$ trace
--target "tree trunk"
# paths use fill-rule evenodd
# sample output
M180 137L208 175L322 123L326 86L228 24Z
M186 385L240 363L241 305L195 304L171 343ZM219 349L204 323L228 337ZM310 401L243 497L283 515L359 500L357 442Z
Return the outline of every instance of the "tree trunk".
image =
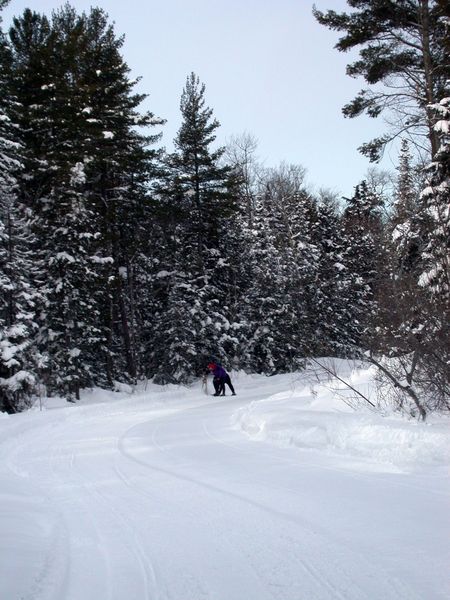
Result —
M423 58L425 82L425 89L424 89L426 101L428 105L435 103L433 84L433 65L430 46L430 31L429 8L429 0L420 0L419 5L419 18L422 50ZM427 116L432 157L435 155L439 147L439 141L437 135L433 129L434 122L432 117L427 110Z
M111 293L109 304L109 319L108 336L107 345L106 368L106 373L108 384L112 390L113 387L114 373L114 368L112 356L113 356L113 341L114 319L114 314L113 297Z
M122 285L120 278L121 276L118 272L116 276L118 281L117 292L118 302L121 320L121 326L124 345L127 368L127 371L134 382L136 378L136 365L133 353L130 331Z
M130 336L132 353L134 360L134 367L136 375L141 371L140 367L139 352L137 348L138 344L138 337L136 327L136 314L135 291L135 271L132 258L131 262L127 256L127 281L129 293L130 324Z
M114 288L115 298L119 310L121 326L120 331L123 340L127 370L130 377L135 381L136 377L136 366L131 340L130 331L122 282L122 276L119 270L121 262L121 254L119 244L119 234L117 222L117 217L115 207L115 200L113 199L109 202L108 207L111 235L111 254L113 259L114 269L114 277L115 281Z

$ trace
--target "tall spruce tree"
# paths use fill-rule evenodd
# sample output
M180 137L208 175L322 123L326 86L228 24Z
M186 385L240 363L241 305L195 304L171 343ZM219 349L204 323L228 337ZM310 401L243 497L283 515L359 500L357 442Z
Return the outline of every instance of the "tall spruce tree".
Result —
M376 310L376 295L381 274L383 240L383 231L381 215L381 209L382 199L369 189L367 182L364 180L356 186L354 195L350 198L346 198L347 205L342 216L342 223L345 247L343 254L343 262L352 281L353 301L353 313L351 321L347 324L350 338L355 341L355 347L363 345L364 339L370 335L370 330Z
M233 353L233 349L225 346L230 340L229 302L231 292L230 281L224 275L228 251L225 241L233 222L231 218L235 213L231 167L219 164L225 149L212 147L219 124L213 117L213 110L205 105L205 85L192 73L187 79L180 104L182 123L174 143L176 151L166 157L163 175L158 190L161 205L166 206L165 219L169 229L166 234L171 255L166 262L170 277L165 279L165 309L164 316L155 333L154 360L160 378L174 377L179 381L187 381L201 372L208 355L221 356L225 362Z
M253 371L270 373L290 371L302 365L304 358L315 350L316 332L314 299L319 255L319 250L312 236L312 225L316 216L316 206L314 200L304 187L304 169L294 165L282 165L279 169L269 170L266 174L263 189L257 201L251 231L254 238L248 256L252 268L251 287L246 296L243 308L247 333L247 341L245 345L245 367Z
M15 21L10 34L14 54L15 86L24 127L22 141L26 158L26 175L21 182L21 195L34 213L34 230L40 236L39 255L46 270L43 285L46 301L41 316L41 345L49 357L46 381L49 388L77 398L81 386L112 383L114 379L136 378L136 351L132 336L133 306L127 286L132 276L131 264L145 227L146 185L152 153L146 148L152 139L139 133L137 128L154 124L152 114L139 115L137 109L144 96L131 93L135 83L129 79L129 70L120 54L123 38L117 39L105 13L99 9L80 15L67 3L63 8L55 12L50 23L43 17L29 11Z
M48 149L52 147L55 126L49 114L52 109L54 96L52 77L53 65L50 59L52 54L53 38L49 21L46 17L30 10L26 9L21 17L14 18L9 34L12 57L11 85L17 104L18 139L22 146L23 175L19 178L21 199L35 214L39 214L45 206L45 198L49 191L52 174L47 156Z
M79 397L80 387L94 384L92 359L99 351L95 321L99 314L92 282L96 277L96 265L92 258L95 253L92 248L95 237L95 217L83 194L85 158L84 138L86 133L82 126L80 115L84 100L80 84L78 55L82 50L84 20L68 5L54 13L50 24L45 18L27 10L21 19L16 19L10 33L14 52L17 72L16 88L24 129L22 142L27 160L27 169L21 185L22 196L33 212L33 227L40 240L37 256L45 269L41 288L45 301L40 317L40 343L48 358L45 380L49 392L59 392L70 398ZM30 89L29 85L39 75L39 86ZM30 110L36 119L30 118Z
M394 254L397 260L396 270L404 273L414 271L417 266L420 241L414 226L418 215L418 184L417 171L413 165L413 158L409 149L409 145L406 140L402 140L398 169L398 174L392 213L389 220L388 227Z
M38 298L33 280L35 269L32 258L32 239L27 214L23 206L19 204L17 178L23 168L21 154L21 148L17 141L16 104L10 85L11 56L3 32L0 30L0 410L14 412L25 406L37 382L36 371L39 359L36 349L36 332L35 315ZM0 11L4 6L6 2L0 2Z
M313 309L315 327L314 332L315 343L314 348L316 356L338 356L343 357L352 355L357 341L354 324L358 319L363 307L357 302L362 300L355 294L355 275L350 264L345 260L348 249L342 229L342 223L334 199L326 197L317 202L317 212L315 221L311 223L311 232L318 250L317 274L314 286Z
M373 347L377 348L378 354L384 353L389 356L412 353L417 344L415 332L416 317L424 310L423 295L417 283L421 242L416 227L419 212L417 184L408 143L403 141L400 153L397 182L394 193L394 202L386 227L385 251L386 265L385 278L379 282L377 295L378 311L373 336Z
M151 251L151 243L148 239L151 217L148 185L154 171L154 162L158 153L152 146L161 135L149 135L148 130L164 122L149 112L140 112L139 108L146 96L133 91L137 81L130 78L130 70L120 53L125 39L117 37L103 10L93 8L86 21L86 49L83 65L83 85L89 92L89 99L82 112L89 127L89 145L86 152L89 158L86 169L87 177L87 194L99 217L99 243L103 253L102 261L107 265L105 287L109 293L108 301L102 304L103 325L110 332L106 348L108 381L115 378L133 381L141 374L145 362L140 356L139 329L146 315L138 310L136 299L145 293L147 260L141 260L142 251Z

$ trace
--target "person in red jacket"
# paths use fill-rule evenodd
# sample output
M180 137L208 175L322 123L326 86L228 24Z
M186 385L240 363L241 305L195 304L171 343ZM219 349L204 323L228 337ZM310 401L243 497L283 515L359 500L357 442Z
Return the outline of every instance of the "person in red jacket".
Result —
M236 394L229 375L224 368L219 365L212 362L208 364L208 368L212 373L214 377L213 379L213 383L215 390L214 396L225 395L225 383L231 389L232 395L236 395Z

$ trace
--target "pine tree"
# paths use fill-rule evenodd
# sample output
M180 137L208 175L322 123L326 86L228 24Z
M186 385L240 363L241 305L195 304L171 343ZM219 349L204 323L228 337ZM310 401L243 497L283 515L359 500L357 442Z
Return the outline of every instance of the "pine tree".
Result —
M245 297L242 309L247 341L244 345L243 352L244 366L248 372L267 373L274 373L278 371L287 371L292 364L291 355L286 359L285 349L292 354L292 341L288 340L283 325L288 324L289 316L292 315L291 302L286 303L286 282L272 231L273 222L269 215L262 197L257 199L252 221L252 242L247 254L247 259L251 265L251 286ZM278 342L277 335L284 338L280 346Z
M386 111L395 113L394 126L390 132L363 145L360 150L372 160L379 160L386 143L408 131L419 146L423 146L423 138L427 138L433 155L437 149L437 139L427 112L427 105L440 98L450 73L444 45L446 37L444 18L449 16L447 3L437 0L347 0L348 5L355 10L348 13L329 10L325 13L314 8L314 15L320 23L343 34L336 45L336 49L343 52L360 47L360 58L347 66L347 74L353 77L362 77L372 89L364 89L343 110L345 116L354 117L365 113L374 118Z
M41 291L45 299L41 314L40 345L49 357L44 380L50 392L59 392L70 398L79 397L80 387L94 384L89 356L96 356L94 319L98 313L91 281L95 277L96 265L92 260L95 218L83 195L84 173L83 132L78 115L82 98L79 81L77 52L81 46L83 19L78 17L73 9L67 6L54 14L51 25L45 18L26 10L22 19L16 19L11 35L15 55L16 87L22 121L24 125L22 142L25 150L26 170L21 182L22 197L33 212L33 227L40 240L37 256L44 268ZM29 87L39 74L41 78L38 87ZM38 68L34 69L37 60L41 61ZM42 96L48 89L50 94Z
M56 129L50 114L54 100L53 65L49 59L52 53L53 39L49 20L45 17L27 8L21 17L15 18L9 32L12 55L11 87L17 103L17 131L22 150L23 173L19 179L21 199L34 214L39 214L45 206L45 196L49 193L52 174L47 155L53 144L53 135Z
M353 117L365 113L374 118L387 111L394 115L391 132L364 145L360 150L372 160L378 160L386 144L398 135L407 135L416 149L429 151L433 158L431 183L418 197L408 146L403 141L395 203L383 236L383 223L370 209L362 220L353 206L344 216L348 252L344 253L344 264L354 275L354 337L357 349L369 351L366 356L400 392L399 406L411 405L413 413L425 418L428 408L448 406L449 383L448 366L448 167L448 150L445 139L448 134L447 107L445 98L438 107L442 120L436 129L433 113L427 109L443 96L450 73L447 59L449 50L448 24L450 15L447 2L440 0L415 0L402 2L363 0L347 0L354 12L344 13L313 11L320 23L343 33L336 47L341 51L360 47L360 59L348 66L348 75L363 77L368 84L377 86L361 92L343 110L346 116ZM361 205L361 191L358 187L354 199ZM442 153L438 149L440 136Z
M147 96L133 92L137 82L129 78L130 70L120 54L124 39L116 37L113 27L108 24L107 16L101 9L92 9L86 21L86 48L82 65L82 87L89 92L89 98L82 111L90 132L86 153L89 158L86 166L88 195L100 218L99 226L100 242L105 262L112 258L103 287L109 291L109 297L103 305L104 325L110 332L106 350L106 368L110 383L113 377L133 381L141 372L139 329L146 314L138 314L136 299L145 292L147 274L141 270L148 262L140 259L142 251L149 248L148 234L151 228L151 205L148 189L158 151L150 148L161 136L141 133L164 122L149 112L139 113L139 106Z
M200 83L199 78L192 72L186 81L181 99L180 108L183 121L174 143L176 151L169 159L169 165L174 176L178 194L184 198L184 204L189 206L191 226L197 265L200 269L207 268L210 261L205 262L209 247L218 245L220 224L223 217L229 216L234 211L233 198L230 192L230 167L219 165L224 152L224 147L212 151L211 146L215 140L215 132L220 125L218 121L212 118L213 110L205 106L205 85ZM186 203L186 197L192 200Z
M22 168L20 145L16 142L17 126L15 122L15 103L9 83L9 74L11 66L11 55L2 31L0 31L0 410L14 412L26 406L37 381L36 372L39 358L35 349L36 341L35 313L38 296L33 285L34 268L31 257L32 239L26 213L20 205L18 199L17 177ZM5 5L1 2L0 9Z
M137 377L136 348L133 338L134 317L133 310L133 260L146 227L146 186L152 154L146 147L152 139L137 132L139 127L153 125L152 114L139 115L136 109L144 96L131 93L135 83L128 78L129 70L119 53L124 39L117 39L105 13L98 8L80 16L67 4L54 14L50 23L42 16L26 11L21 19L16 19L10 34L15 58L15 87L21 110L22 138L26 159L26 176L21 179L21 195L34 212L34 230L40 236L39 256L46 270L43 288L46 300L41 316L41 345L49 355L46 381L50 388L71 397L78 397L80 387L95 384L113 384L113 379Z
M158 190L161 205L165 207L164 218L169 229L166 235L171 252L166 269L173 274L166 281L165 315L155 332L154 354L158 356L158 371L163 379L167 373L181 381L186 381L200 373L208 356L221 356L224 361L234 352L223 344L229 340L229 301L232 287L223 275L223 267L228 264L225 240L231 225L230 217L235 213L231 167L219 165L225 149L211 149L219 123L212 115L212 109L205 106L205 87L192 72L187 79L180 103L182 123L175 140L175 152L166 157L161 181Z

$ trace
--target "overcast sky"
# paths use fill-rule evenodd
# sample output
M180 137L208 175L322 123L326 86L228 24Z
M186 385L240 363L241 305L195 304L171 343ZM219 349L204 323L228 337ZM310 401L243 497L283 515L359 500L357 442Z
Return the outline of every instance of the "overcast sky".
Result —
M367 119L344 119L340 110L362 86L362 82L347 77L344 69L350 57L333 49L338 35L315 22L311 12L313 1L305 0L140 0L72 0L71 4L81 11L96 5L102 7L114 22L117 34L125 34L124 56L133 74L143 76L138 90L150 94L144 107L166 120L162 144L169 148L180 124L179 101L187 75L193 70L206 85L206 100L221 124L217 138L222 144L232 135L249 132L259 140L258 157L267 166L274 166L283 161L302 165L307 169L309 182L316 187L330 188L346 196L351 195L354 187L364 176L370 163L357 152L357 147L383 131L383 121ZM48 14L63 3L57 0L12 0L3 13L3 26L6 30L13 15L21 14L25 6ZM343 10L348 8L345 0L315 0L319 9ZM383 168L393 168L397 157L393 149L383 162Z

